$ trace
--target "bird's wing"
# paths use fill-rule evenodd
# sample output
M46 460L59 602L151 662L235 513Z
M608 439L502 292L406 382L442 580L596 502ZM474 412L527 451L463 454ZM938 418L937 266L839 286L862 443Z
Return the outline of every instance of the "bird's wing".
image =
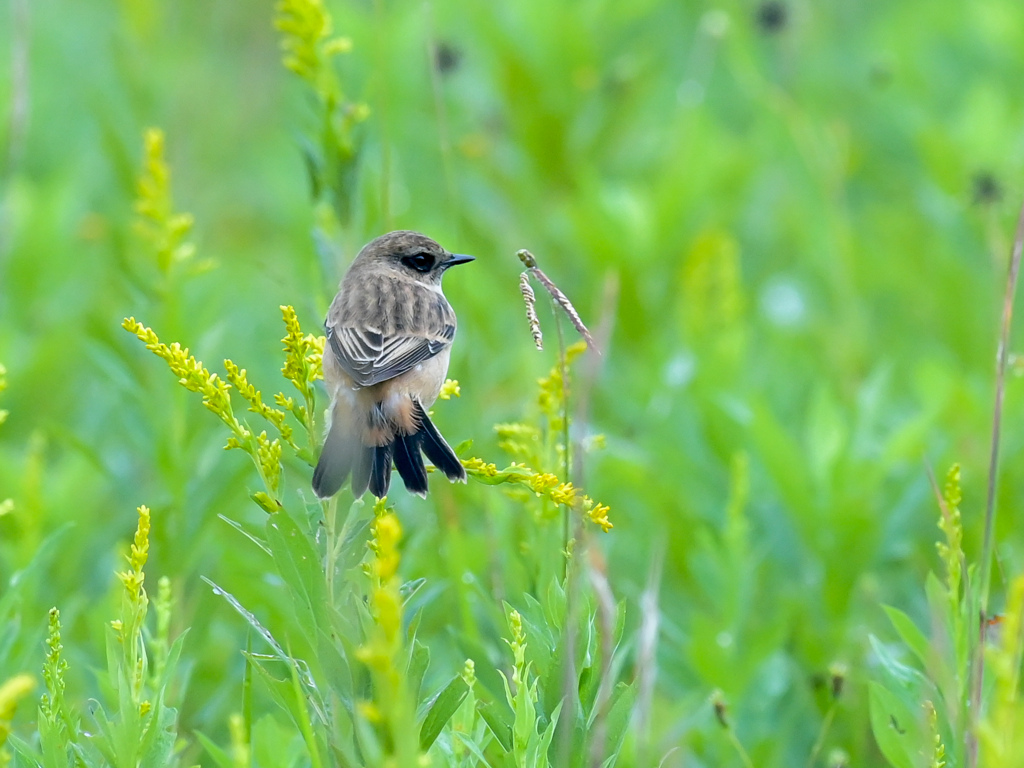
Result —
M438 327L426 329L421 333L387 333L377 328L347 326L327 327L327 337L332 351L340 364L358 386L367 387L394 378L436 355L451 345L456 329L454 322L445 321Z

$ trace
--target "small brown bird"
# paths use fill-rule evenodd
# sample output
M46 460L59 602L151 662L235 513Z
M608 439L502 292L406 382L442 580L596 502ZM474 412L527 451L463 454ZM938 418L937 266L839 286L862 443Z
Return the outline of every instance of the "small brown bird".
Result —
M325 322L327 341L323 358L324 377L331 400L329 429L311 484L319 499L333 496L350 476L353 494L358 498L368 489L379 499L388 493L393 463L409 492L425 497L429 486L422 453L451 480L466 481L466 473L457 456L428 417L427 410L436 400L447 375L451 346L457 327L454 311L442 293L441 280L447 268L472 261L474 257L449 253L432 239L414 231L395 231L374 239L360 251L342 281Z

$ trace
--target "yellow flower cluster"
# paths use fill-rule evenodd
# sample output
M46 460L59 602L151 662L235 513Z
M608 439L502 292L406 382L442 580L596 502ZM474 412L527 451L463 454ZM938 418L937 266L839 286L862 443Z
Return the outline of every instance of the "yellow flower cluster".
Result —
M291 427L286 421L286 413L263 403L261 393L253 385L248 382L245 369L240 369L231 359L226 359L224 363L227 374L227 379L243 399L249 403L249 411L259 414L269 422L279 431L281 438L293 448L299 450L293 438L293 431Z
M290 381L303 396L307 403L311 403L313 399L313 382L323 378L322 359L326 338L303 333L294 308L288 304L280 306L286 329L286 334L282 341L284 345L285 363L281 370L284 377ZM283 394L280 400L275 398L276 402L284 407L284 399Z
M573 506L576 499L576 490L571 482L560 484L550 491L550 497L556 504L563 504L567 506Z
M614 527L608 518L609 506L594 501L587 496L583 496L583 511L592 522L601 528L603 532L607 533Z
M151 527L150 509L145 505L138 507L139 521L128 559L130 570L117 574L124 585L129 598L134 604L145 602L146 598L143 587L145 578L144 567L148 559L149 547L149 535Z
M44 716L52 722L56 720L66 686L64 678L64 674L68 667L68 662L62 658L63 648L61 638L60 611L55 607L49 610L48 632L46 643L47 651L43 668L43 675L47 693L43 694L41 701L41 709Z
M469 473L494 478L498 473L496 465L492 463L487 463L478 458L472 458L462 461L464 467Z
M139 217L137 227L143 238L151 243L155 253L158 268L164 273L168 272L173 264L191 259L195 254L195 246L185 240L193 224L192 215L185 213L175 213L171 194L170 171L164 157L164 134L160 129L151 128L146 131L144 139L145 147L144 167L137 183L137 196L134 208Z
M282 447L278 439L270 440L264 430L256 438L257 444L257 458L261 474L268 489L275 495L279 487L281 469Z
M211 374L189 351L176 342L169 345L162 343L152 329L140 323L132 316L123 320L122 327L134 334L145 343L146 348L165 361L182 386L191 391L200 393L203 397L203 405L220 418L229 426L238 441L247 441L251 434L233 415L230 400L230 385L224 381L216 374Z
M386 582L396 575L400 559L398 547L402 534L402 529L397 517L393 512L388 511L376 518L372 526L373 537L368 546L374 553L375 557L372 566L372 574L380 584Z
M559 485L559 480L554 474L548 473L541 473L532 475L528 479L529 488L536 494L541 495L549 494L553 489Z
M402 537L402 528L395 513L386 507L386 497L376 503L374 510L375 518L371 528L372 538L367 545L374 555L365 568L373 583L369 600L371 609L380 634L360 649L357 657L364 663L382 673L394 674L393 661L400 642L402 603L397 576L400 559L399 545Z
M593 523L607 533L614 527L608 517L610 508L582 494L571 482L562 483L555 474L535 472L528 466L514 462L505 470L498 470L496 465L487 463L477 457L461 461L468 474L485 484L494 485L505 483L526 487L536 495L549 498L553 503L581 509L582 513Z
M332 37L332 19L321 0L281 0L276 9L275 27L282 33L281 46L284 52L283 63L291 71L306 81L319 92L331 89L333 78L329 69L329 61L333 56L350 52L352 48L351 39L344 37Z
M526 675L527 667L525 657L527 643L521 616L518 611L512 609L509 615L509 625L512 635L512 640L505 640L513 652L514 662L512 673L512 682L518 686L523 683Z
M442 400L449 400L453 397L461 397L461 390L458 380L446 379L442 386L438 397Z
M947 586L952 607L958 611L962 569L963 552L962 547L963 530L959 505L962 499L959 464L954 464L947 473L943 496L946 507L939 520L939 526L945 535L947 542L936 542L937 550L945 565L947 573Z

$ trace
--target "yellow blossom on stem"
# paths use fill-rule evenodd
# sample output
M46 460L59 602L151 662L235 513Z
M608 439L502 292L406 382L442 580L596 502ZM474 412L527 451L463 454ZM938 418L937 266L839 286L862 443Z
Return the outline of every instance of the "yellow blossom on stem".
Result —
M286 421L286 413L263 403L261 394L247 379L246 370L242 369L229 359L225 359L224 364L228 380L242 398L249 403L249 411L259 414L272 424L278 430L282 439L294 449L299 450L292 436L294 431Z
M271 492L276 494L279 486L281 471L282 446L278 439L270 440L265 431L256 436L257 446L257 458L262 476L267 487Z
M461 390L458 380L446 379L440 390L438 397L442 400L448 400L452 397L461 397Z
M149 128L144 135L145 155L143 169L137 183L137 195L134 208L139 217L136 226L143 238L151 243L155 253L157 265L161 272L167 273L175 262L187 261L195 255L195 246L185 240L193 225L193 219L189 213L175 213L171 194L170 171L164 157L164 133L159 129Z
M237 441L242 442L250 439L250 433L233 415L229 394L230 386L216 374L211 374L200 361L190 354L188 348L182 348L177 342L167 345L161 342L153 330L137 321L133 316L123 320L122 327L137 336L149 350L165 361L182 386L191 391L202 394L204 406L217 415L231 430Z
M529 478L528 483L531 489L538 495L540 495L555 488L560 483L556 475L549 473L534 474Z
M595 502L590 498L585 496L583 500L583 509L590 521L602 528L603 532L607 533L614 527L608 518L608 513L611 509L606 505Z
M462 462L466 470L473 474L480 474L489 477L493 477L497 475L497 468L495 464L485 462L481 459L477 458L471 458Z
M571 507L575 502L576 496L576 490L571 482L561 484L552 490L551 495L552 500L559 504L564 504Z
M131 601L136 604L145 598L144 589L144 583L145 575L143 570L148 558L149 546L149 534L151 526L150 510L146 505L138 507L139 522L134 540L131 546L129 558L129 570L118 574Z

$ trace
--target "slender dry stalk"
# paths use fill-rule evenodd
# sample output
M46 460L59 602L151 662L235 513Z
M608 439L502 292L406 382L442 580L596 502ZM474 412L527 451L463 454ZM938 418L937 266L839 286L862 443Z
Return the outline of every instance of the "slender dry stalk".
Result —
M608 708L614 683L612 665L614 628L616 611L614 597L607 576L607 564L599 549L589 547L589 574L591 586L597 598L597 612L600 628L600 650L601 656L600 681L594 704L595 716L590 729L590 765L594 768L600 768L605 758L607 735L607 724Z
M967 736L968 756L968 765L972 768L977 764L977 750L976 725L979 718L984 676L984 642L987 624L994 546L993 536L996 511L996 488L1006 372L1009 353L1009 342L1014 300L1024 245L1024 205L1022 205L1017 224L1004 295L1001 327L997 355L996 383L990 451L981 571L979 631L980 640L974 649L971 673L971 716L972 724Z
M577 637L577 626L580 608L579 592L580 588L580 567L571 567L569 551L571 541L580 542L589 549L589 538L582 530L581 515L567 515L565 521L566 564L565 589L568 611L565 627L567 652L565 669L562 681L564 710L570 711L579 705L578 676L575 662ZM584 434L589 411L589 394L600 372L600 359L596 355L586 370L575 390L577 394L573 418L578 430L582 429ZM584 482L584 453L581 449L570 450L569 415L569 392L563 390L563 439L565 444L566 476L570 477L570 457L572 479L582 487ZM618 288L618 281L614 275L606 280L602 317L598 327L600 337L603 343L610 337L613 325ZM559 728L555 765L569 765L572 742L572 728ZM563 386L568 386L568 371L565 362L565 346L561 327L556 318L561 357ZM573 562L581 563L577 556ZM598 742L603 744L604 736Z
M649 748L651 711L657 674L657 659L656 654L660 620L660 614L658 605L664 550L663 546L653 559L646 586L640 598L640 626L638 636L638 648L634 676L637 681L637 698L634 713L639 753L637 757L637 765L646 765L651 763Z
M557 305L566 313L575 328L586 341L591 350L600 355L600 350L597 346L592 336L573 305L567 297L557 286L537 265L536 259L530 251L523 249L516 253L529 272L545 288L552 297Z
M529 282L529 273L525 270L520 276L520 291L523 297L526 310L526 314L533 339L536 347L539 351L543 351L543 337L538 317L536 311L536 299L535 294Z

